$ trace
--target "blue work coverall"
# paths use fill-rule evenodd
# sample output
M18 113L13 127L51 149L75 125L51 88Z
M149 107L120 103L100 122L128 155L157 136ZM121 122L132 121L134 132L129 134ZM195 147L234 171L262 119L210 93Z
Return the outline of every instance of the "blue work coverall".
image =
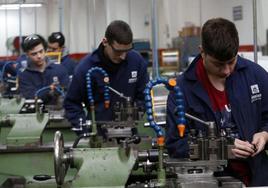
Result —
M47 60L46 58L47 63L46 67L44 71L45 72L41 72L33 68L32 68L30 60L28 60L28 65L26 69L22 72L18 74L19 86L19 91L21 96L27 99L34 99L36 92L42 88L50 85L55 82L58 82L59 86L60 86L66 90L68 88L69 82L69 78L67 72L67 71L64 66L57 64L51 63L48 58ZM41 93L40 97L43 101L47 101L46 96L47 98L47 92L43 93Z
M108 73L110 82L109 86L128 97L131 97L132 100L139 103L144 101L144 96L143 92L147 82L149 78L147 71L147 66L143 58L136 51L132 50L127 52L126 59L120 63L115 71L107 70L106 66L104 66L104 62L100 59L100 52L100 47L90 55L88 55L81 60L76 68L75 72L64 102L64 106L67 119L71 122L73 126L78 126L80 122L79 119L82 118L83 122L90 117L87 117L82 104L84 103L89 112L89 108L88 95L86 85L86 75L89 69L93 67L101 67ZM91 79L93 83L92 85L93 96L95 103L95 110L96 120L101 121L112 121L112 113L113 107L115 103L120 101L125 103L125 99L120 98L119 96L110 91L109 90L110 98L110 108L105 110L104 105L104 87L103 75L95 71ZM109 65L113 62L108 62Z
M241 140L251 142L254 134L263 131L268 131L268 74L262 67L257 64L238 56L234 72L226 79L226 89L232 112L233 119L238 129L238 133ZM215 121L218 126L220 119L213 110L209 97L207 93L198 80L196 74L197 62L202 56L198 55L185 72L177 78L177 83L180 87L184 95L185 103L185 111L205 121ZM186 125L187 129L185 138L179 138L178 132L176 127L174 111L175 111L175 100L174 93L171 92L168 97L167 108L167 117L166 144L167 149L170 156L176 158L182 158L189 157L189 147L187 143L187 133L190 127L200 130L207 131L205 127L199 123L196 122L190 125ZM268 185L268 157L264 151L263 151L254 157L250 157L247 159L252 173L252 186L259 186Z
M75 67L76 67L78 63L74 60L72 58L71 59L69 55L66 55L62 57L61 60L61 64L65 67L67 71L69 76L72 76L74 73Z

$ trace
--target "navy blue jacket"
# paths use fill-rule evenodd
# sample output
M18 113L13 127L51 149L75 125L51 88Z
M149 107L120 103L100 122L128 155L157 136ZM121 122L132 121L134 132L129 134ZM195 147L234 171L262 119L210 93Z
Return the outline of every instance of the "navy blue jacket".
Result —
M11 76L16 76L17 74L16 69L14 65L16 64L16 62L10 61L0 61L0 66L1 74L2 78L6 77L9 73ZM5 67L5 70L2 69ZM2 75L3 74L5 75Z
M238 56L237 64L234 71L226 80L226 89L231 107L234 120L238 128L240 139L251 142L253 137L254 133L262 131L268 131L268 74L262 67L257 64ZM196 73L197 62L201 57L199 54L196 58L185 72L177 78L177 82L184 94L185 104L185 111L198 117L205 121L215 121L219 126L219 118L217 118L214 112L208 95L197 78ZM188 157L189 148L187 142L187 136L181 139L179 138L174 119L177 118L174 116L175 100L174 93L170 93L168 97L167 108L167 119L166 142L166 146L171 157L181 158L182 157ZM263 150L261 153L254 157L248 159L249 164L252 172L252 185L259 186L268 185L268 157ZM194 125L190 125L200 130L206 130L203 125L196 123ZM253 91L252 86L258 86L259 90Z
M29 59L28 61L28 66L23 72L19 73L18 77L19 81L19 91L21 95L22 96L27 99L34 99L35 95L35 94L38 90L42 88L51 85L56 80L54 79L58 80L60 86L61 86L65 89L67 89L69 82L69 78L67 72L67 70L62 65L51 63L47 61L47 65L43 73L34 69L30 67Z
M61 64L67 69L69 77L70 76L74 74L74 70L76 66L78 63L74 60L72 58L71 59L69 55L66 55L62 57L61 60Z
M83 58L76 68L73 78L65 99L64 104L65 111L67 119L76 127L79 123L79 118L86 120L86 115L83 108L82 103L88 108L89 103L88 102L86 84L86 74L90 68L98 66L103 68L108 73L110 81L110 86L118 91L122 93L126 96L131 97L135 101L143 101L144 99L143 91L148 80L147 67L143 58L136 52L132 50L128 52L125 61L121 62L121 64L116 71L110 71L103 67L103 63L100 59L99 52L100 54L100 48L99 48L91 54ZM112 109L114 105L117 101L125 102L125 100L121 98L117 95L110 91L110 109L104 109L103 86L104 86L103 77L100 73L95 73L97 74L93 74L93 89L93 96L95 103L96 120L112 120Z
M26 54L23 54L19 56L16 61L17 64L16 69L17 73L23 72L27 67L27 65L28 59Z

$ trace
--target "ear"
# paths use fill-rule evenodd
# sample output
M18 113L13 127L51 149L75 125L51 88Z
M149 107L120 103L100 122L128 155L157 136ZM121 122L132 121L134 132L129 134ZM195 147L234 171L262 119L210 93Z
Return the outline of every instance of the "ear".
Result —
M107 38L104 37L102 40L102 43L105 48L108 44L108 42Z
M198 47L200 53L203 53L204 51L202 46L200 44Z
M199 50L199 51L203 59L204 59L204 55L205 55L203 47L200 45L198 46Z

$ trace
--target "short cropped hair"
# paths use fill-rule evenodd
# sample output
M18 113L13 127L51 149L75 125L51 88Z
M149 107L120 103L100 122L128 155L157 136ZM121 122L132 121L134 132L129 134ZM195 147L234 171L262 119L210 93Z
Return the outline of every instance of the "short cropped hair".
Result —
M36 34L34 34L27 36L23 41L21 46L22 46L23 51L26 52L27 52L31 50L37 46L37 45L42 44L45 50L47 49L47 43L44 38L40 35Z
M214 18L209 20L203 25L201 34L202 42L202 46L205 53L217 59L222 61L226 61L232 58L237 55L238 50L239 46L239 41L238 32L236 28L234 23L226 19L222 18Z
M49 43L53 43L57 42L61 48L62 47L63 47L65 43L65 39L64 35L60 32L54 32L48 37L48 41Z
M108 42L108 43L112 44L115 41L120 44L128 44L132 43L133 39L133 35L132 31L130 27L126 22L119 20L114 20L116 21L111 22L108 26L105 33L105 36Z

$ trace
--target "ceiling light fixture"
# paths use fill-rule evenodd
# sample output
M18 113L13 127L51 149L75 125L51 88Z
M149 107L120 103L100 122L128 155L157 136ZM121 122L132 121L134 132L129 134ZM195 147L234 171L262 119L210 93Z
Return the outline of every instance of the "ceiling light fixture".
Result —
M4 4L0 5L0 10L18 10L20 8L29 8L40 7L43 5L40 3L35 3L31 4L27 3L28 4Z

